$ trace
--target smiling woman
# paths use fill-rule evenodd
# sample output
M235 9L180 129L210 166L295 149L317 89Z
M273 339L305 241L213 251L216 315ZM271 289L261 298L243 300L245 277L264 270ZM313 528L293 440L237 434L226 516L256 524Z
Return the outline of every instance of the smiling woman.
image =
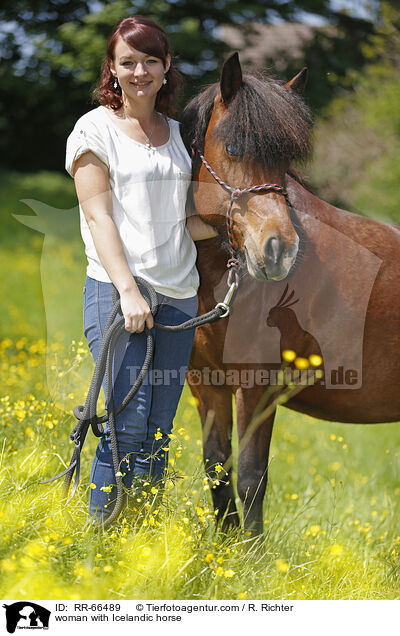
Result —
M80 117L67 142L66 169L74 179L80 207L81 229L88 260L83 307L84 330L93 358L97 360L106 322L113 305L112 296L113 286L119 291L126 335L118 341L114 357L113 378L113 396L107 396L120 404L136 380L145 356L148 329L153 330L154 354L149 373L138 392L116 419L120 468L127 494L135 492L138 475L146 480L161 481L167 465L169 436L184 382L195 329L174 333L154 330L153 316L135 281L138 275L154 287L158 301L157 322L170 325L179 324L196 315L199 278L195 263L197 254L193 240L215 236L216 232L198 219L199 235L186 224L186 196L191 177L191 161L180 135L179 123L170 116L176 112L176 99L181 77L172 64L166 32L150 18L135 16L121 21L114 29L108 41L100 82L94 94L101 105ZM97 449L92 469L89 508L90 514L103 520L111 513L115 505L116 487L109 430L107 426Z

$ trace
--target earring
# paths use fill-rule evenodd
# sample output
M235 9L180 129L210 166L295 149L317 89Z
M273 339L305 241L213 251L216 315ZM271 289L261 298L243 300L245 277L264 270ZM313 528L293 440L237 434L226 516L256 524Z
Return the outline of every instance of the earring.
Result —
M167 78L164 76L162 83L164 85L168 84L167 83Z
M116 76L114 76L115 78L115 80L113 84L114 89L117 89L118 87L118 81Z

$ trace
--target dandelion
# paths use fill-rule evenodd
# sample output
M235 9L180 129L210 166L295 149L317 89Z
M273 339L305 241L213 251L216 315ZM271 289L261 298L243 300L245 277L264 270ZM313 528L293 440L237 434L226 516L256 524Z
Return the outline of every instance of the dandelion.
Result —
M215 570L215 574L218 576L222 576L224 572L223 568L221 567L223 566L217 566Z
M213 560L214 560L214 556L213 553L208 553L205 558L205 560L208 564L209 563Z
M92 483L90 483L90 487L91 489L95 489L97 488L96 484Z
M287 572L289 568L289 564L285 561L281 559L277 559L275 562L276 567L278 571L282 573L286 573Z

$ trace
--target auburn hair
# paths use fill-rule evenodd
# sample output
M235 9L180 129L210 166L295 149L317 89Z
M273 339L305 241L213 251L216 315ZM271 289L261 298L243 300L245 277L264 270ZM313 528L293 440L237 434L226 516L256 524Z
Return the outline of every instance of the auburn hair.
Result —
M122 92L120 86L114 87L115 77L111 74L110 63L114 58L116 42L120 36L130 46L142 52L156 57L162 60L164 67L169 53L169 44L167 35L163 28L150 18L138 15L123 19L114 27L108 39L106 47L106 56L103 63L99 82L93 92L93 99L103 105L116 110L122 106ZM182 86L182 76L173 65L172 58L170 67L166 74L167 83L160 88L157 94L155 106L158 111L169 116L177 115L177 98Z

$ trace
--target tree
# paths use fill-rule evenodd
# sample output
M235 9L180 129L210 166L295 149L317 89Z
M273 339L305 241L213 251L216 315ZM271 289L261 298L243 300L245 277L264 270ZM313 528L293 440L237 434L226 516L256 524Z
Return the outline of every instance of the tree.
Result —
M113 25L127 15L145 13L163 25L169 35L173 51L178 51L177 64L187 80L186 99L202 85L216 80L219 67L228 50L228 45L219 40L217 27L223 24L242 25L249 22L270 22L276 19L295 20L306 14L316 14L334 23L340 15L330 8L330 0L261 0L246 3L236 0L205 0L200 3L196 0L105 0L96 3L96 10L91 10L93 3L76 0L39 0L34 4L25 0L3 0L0 17L6 24L5 35L0 41L3 62L0 74L0 142L2 166L21 170L50 169L63 169L65 139L77 117L90 108L90 95L96 81L104 54L106 39Z
M362 71L353 71L348 74L348 87L345 94L333 100L318 125L316 135L312 179L320 194L335 204L383 220L400 223L400 194L399 190L400 174L400 87L398 79L400 70L400 9L385 1L382 5L375 33L368 39L363 48L364 55L369 62Z

